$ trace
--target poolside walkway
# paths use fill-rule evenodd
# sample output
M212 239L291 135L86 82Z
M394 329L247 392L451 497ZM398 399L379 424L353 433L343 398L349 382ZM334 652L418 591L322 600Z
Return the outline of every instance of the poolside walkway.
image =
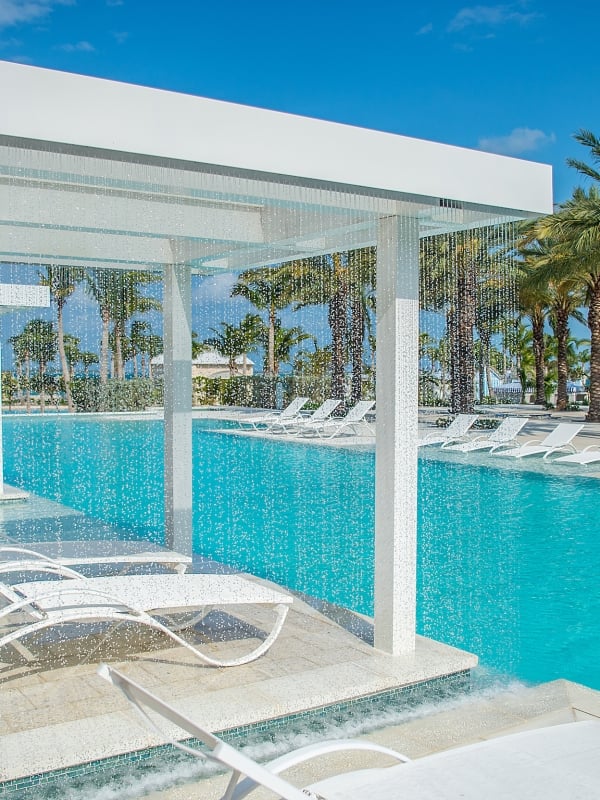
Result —
M30 666L6 647L0 665L0 782L152 746L157 738L141 728L121 697L95 675L97 663L105 659L205 723L209 729L221 730L294 714L467 670L476 665L476 657L419 636L415 653L397 659L375 650L363 640L297 597L281 634L267 655L247 665L228 669L202 667L184 648L165 647L165 641L152 633L121 630L104 642L102 634L40 648L44 659ZM248 639L271 627L264 610L239 608L233 616L212 612L204 629L194 629L207 652L231 658L248 648ZM356 618L356 632L368 635L369 623Z
M453 747L469 744L522 730L589 719L600 720L600 693L562 679L533 687L517 686L507 691L488 696L476 693L438 707L425 707L420 714L397 725L385 727L359 737L397 750L414 759ZM390 763L381 758L354 751L346 754L340 753L332 754L288 771L285 776L298 787L340 772L378 766L386 766ZM229 775L221 775L145 794L146 800L191 800L196 797L205 800L219 800L225 789ZM268 795L257 791L255 800L264 800Z

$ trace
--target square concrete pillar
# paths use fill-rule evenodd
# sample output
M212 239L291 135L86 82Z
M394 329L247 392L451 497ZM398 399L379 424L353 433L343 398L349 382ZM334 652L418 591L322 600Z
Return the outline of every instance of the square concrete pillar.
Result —
M184 554L191 555L192 549L192 413L191 342L191 272L189 266L178 264L169 264L164 267L164 458L165 508L165 546Z
M376 440L375 541L375 647L395 655L411 652L415 646L416 606L416 546L418 395L418 304L419 228L417 219L406 217L388 217L379 222L377 250L377 363L376 386L377 429Z

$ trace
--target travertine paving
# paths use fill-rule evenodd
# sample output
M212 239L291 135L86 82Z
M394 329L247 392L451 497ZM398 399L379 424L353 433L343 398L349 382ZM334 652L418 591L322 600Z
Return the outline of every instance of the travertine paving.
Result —
M156 635L120 629L106 639L101 631L84 639L39 644L40 661L28 667L18 654L4 650L0 667L0 781L4 781L154 745L158 738L140 728L122 698L94 674L98 662L105 659L212 729L220 730L295 713L470 669L477 663L474 655L419 637L415 653L395 658L376 651L362 640L297 598L288 616L282 634L267 654L248 665L227 669L202 667L184 648L170 647ZM231 657L249 648L247 639L271 628L264 609L241 608L233 615L211 612L204 627L193 630L207 652Z

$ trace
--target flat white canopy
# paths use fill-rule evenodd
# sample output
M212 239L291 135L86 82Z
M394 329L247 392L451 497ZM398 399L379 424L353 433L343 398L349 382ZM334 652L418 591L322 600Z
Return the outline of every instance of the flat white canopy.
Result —
M393 215L418 217L420 235L496 223L551 212L551 170L548 166L389 134L238 105L0 61L0 260L11 262L160 269L165 263L185 263L201 273L268 264L308 255L375 244L378 220Z

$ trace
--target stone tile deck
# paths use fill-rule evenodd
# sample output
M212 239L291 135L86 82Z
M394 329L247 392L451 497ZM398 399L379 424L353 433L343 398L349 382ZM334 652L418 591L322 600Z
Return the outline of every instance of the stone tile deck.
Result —
M95 675L97 663L104 659L216 731L300 712L467 670L475 666L477 657L420 637L414 654L395 658L382 653L299 599L295 600L281 635L269 652L258 660L242 667L216 669L200 665L186 649L168 646L154 634L118 631L104 641L99 633L79 640L40 645L42 660L26 667L19 655L6 648L0 668L0 782L151 746L159 741L139 725L122 697ZM264 622L268 631L267 610L243 609L234 611L236 623L222 627L223 615L215 613L203 630L197 628L193 634L206 641L206 651L230 655L249 648L247 638Z
M562 679L533 687L517 687L490 697L466 696L445 710L426 709L418 717L396 725L379 729L360 737L399 751L414 759L449 748L468 744L525 729L588 719L600 719L600 693ZM288 771L285 776L298 787L340 772L378 766L386 766L390 763L380 757L353 752L332 754ZM188 782L144 794L145 800L219 800L225 790L229 774ZM258 791L255 795L256 800L266 800L272 795Z

